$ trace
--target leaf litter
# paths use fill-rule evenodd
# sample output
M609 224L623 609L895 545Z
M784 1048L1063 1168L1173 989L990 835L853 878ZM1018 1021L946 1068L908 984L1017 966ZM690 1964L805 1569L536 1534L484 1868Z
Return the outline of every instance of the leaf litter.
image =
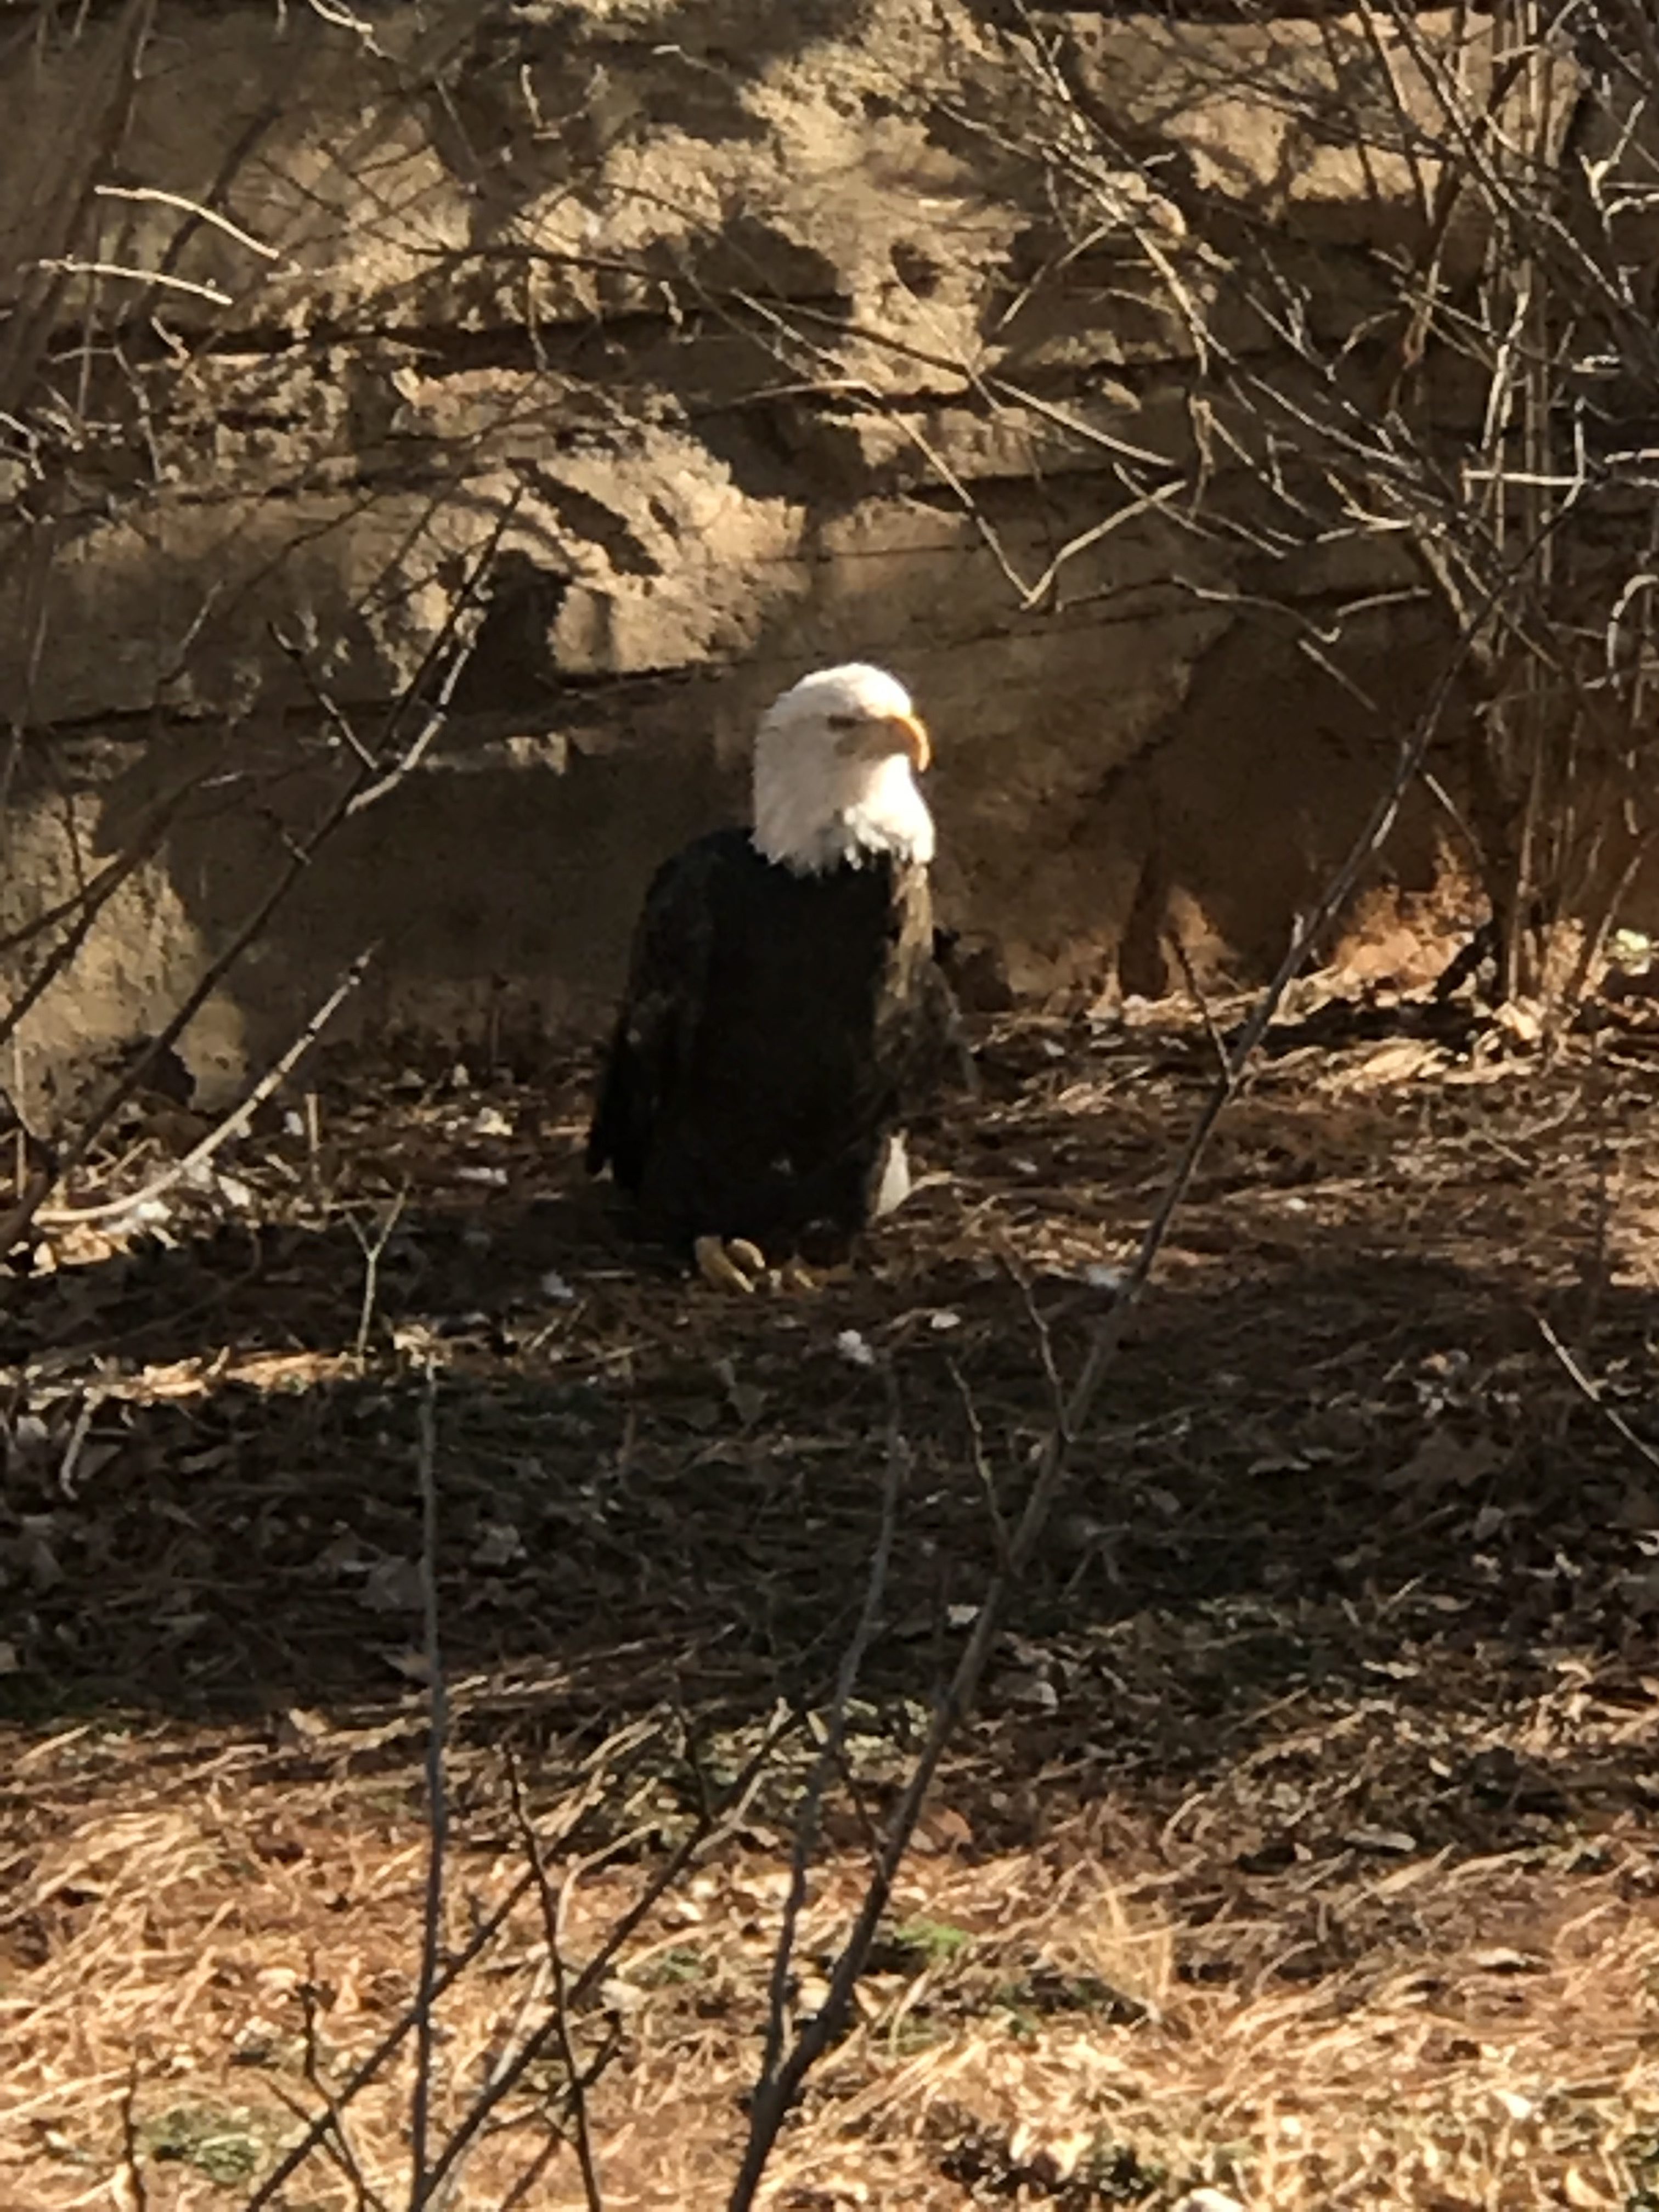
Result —
M1066 1372L1110 1294L1205 1081L1207 1039L1176 1008L1146 1006L1119 1024L1062 1010L998 1020L980 1040L984 1097L921 1135L931 1179L844 1279L738 1310L626 1247L578 1170L581 1080L362 1072L239 1143L226 1173L173 1194L166 1224L66 1225L1 1310L4 1780L0 1785L0 2198L27 2212L135 2194L161 2212L238 2200L409 2003L420 1944L425 1719L414 1410L426 1368L437 1376L443 1638L453 1717L450 1951L500 1910L501 1929L441 2000L437 2118L452 2124L546 1995L547 1948L508 1817L509 1758L572 1885L564 1941L580 1964L754 1748L778 1700L823 1703L868 1571L890 1367L913 1457L886 1618L861 1686L805 1911L791 2003L810 2011L863 1888L867 1824L889 1805L996 1557L984 1490L1012 1503L1052 1410L1036 1327ZM1659 1216L1650 1039L1638 1004L1610 1041L1492 1065L1372 1036L1267 1060L1226 1120L1085 1444L1073 1498L1009 1621L988 1694L921 1824L855 2014L778 2148L770 2203L1519 2207L1640 2205L1659 2188L1659 1711L1646 1470L1539 1340L1541 1312L1639 1435L1648 1425ZM573 2026L582 2050L615 2042L589 2116L608 2202L661 2208L723 2203L755 2064L805 1751L779 1752L739 1820L641 1927ZM403 2186L410 2072L403 2052L349 2106L343 2155L313 2156L284 2201L331 2208ZM468 2167L468 2202L498 2203L541 2154L540 2203L583 2202L571 2152L547 2147L547 2071L529 2074Z

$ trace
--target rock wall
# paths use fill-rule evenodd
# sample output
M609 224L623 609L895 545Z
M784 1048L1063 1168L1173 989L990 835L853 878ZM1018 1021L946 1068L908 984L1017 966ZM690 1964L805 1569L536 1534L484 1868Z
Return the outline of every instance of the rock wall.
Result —
M593 1018L615 987L643 878L665 848L741 806L747 733L768 697L812 665L857 655L901 672L937 733L943 907L1031 988L1079 975L1159 987L1170 921L1211 966L1259 968L1362 813L1434 665L1437 617L1395 599L1349 621L1345 683L1323 668L1297 617L1413 580L1387 540L1307 551L1199 528L1172 483L1206 438L1202 350L1148 243L1181 218L1146 183L1152 155L1227 193L1304 257L1332 328L1357 325L1377 302L1370 248L1399 222L1407 185L1248 93L1264 38L1320 70L1329 27L1297 19L1255 33L1107 10L1043 18L1073 98L1140 156L1088 182L1103 216L1080 246L1056 233L1043 52L974 0L430 0L323 11L261 0L127 0L64 32L43 24L0 55L0 282L10 317L1 343L0 664L12 725L3 926L15 928L125 851L181 781L201 780L26 1030L30 1067L153 1025L227 939L429 663L481 550L500 532L478 644L422 769L331 841L191 1033L193 1066L225 1079L283 1038L366 941L383 949L355 1017L447 1034L489 1023ZM1435 825L1413 811L1390 853L1395 879L1426 889L1437 865ZM1218 512L1247 513L1250 483L1222 445L1204 456Z

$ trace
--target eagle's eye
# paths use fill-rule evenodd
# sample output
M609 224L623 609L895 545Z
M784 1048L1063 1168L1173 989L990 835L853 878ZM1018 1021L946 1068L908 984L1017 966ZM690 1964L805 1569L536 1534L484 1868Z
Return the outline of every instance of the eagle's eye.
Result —
M850 714L830 714L827 719L828 727L837 733L844 733L854 730L859 726L859 717Z

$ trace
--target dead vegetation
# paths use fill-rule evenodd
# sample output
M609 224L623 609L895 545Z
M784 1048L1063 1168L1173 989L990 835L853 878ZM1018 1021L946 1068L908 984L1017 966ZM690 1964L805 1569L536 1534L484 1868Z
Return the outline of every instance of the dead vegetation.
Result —
M6 1296L5 1704L3 2197L17 2208L246 2203L319 2112L324 2140L270 2202L293 2208L391 2203L406 2191L411 2039L349 2097L354 2071L411 2012L428 1855L418 1410L434 1376L439 1579L450 1715L448 1864L429 2098L437 2155L516 2053L559 2016L457 2161L467 2203L585 2204L571 2080L605 2204L723 2203L741 2150L811 1738L864 1596L880 1510L890 1364L909 1458L879 1626L851 1705L787 1990L787 2026L810 2020L869 1878L869 1854L997 1559L987 1480L1006 1516L1053 1414L1041 1346L1070 1375L1210 1079L1212 1040L1166 1008L1006 1018L983 1043L984 1109L932 1133L930 1182L853 1274L817 1297L719 1301L622 1249L574 1165L582 1084L402 1068L273 1118L132 1229L64 1220ZM1644 1451L1656 1208L1644 1000L1626 1000L1552 1066L1474 1046L1456 1009L1344 1044L1353 1012L1316 988L1220 1130L1077 1453L1076 1471L902 1869L849 2026L811 2076L763 2185L769 2204L1173 2203L1204 2186L1249 2207L1643 2205L1659 2185L1659 1856L1652 1847L1659 1499ZM158 1113L129 1121L118 1178L136 1188L192 1134ZM1540 1336L1541 1317L1602 1396L1593 1404ZM623 1942L616 1930L666 1868L675 1876ZM527 1873L525 1826L539 1835L545 1892ZM71 1195L107 1198L111 1162Z

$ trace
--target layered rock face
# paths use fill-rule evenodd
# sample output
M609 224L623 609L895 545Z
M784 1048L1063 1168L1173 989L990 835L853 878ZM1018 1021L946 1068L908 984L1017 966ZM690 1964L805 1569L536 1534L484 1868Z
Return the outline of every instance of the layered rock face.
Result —
M226 1078L288 1035L365 943L382 947L355 1016L449 1036L490 1024L592 1019L616 985L644 875L674 843L741 808L748 733L768 698L811 665L857 656L897 671L937 733L941 905L1027 987L1077 976L1160 988L1173 927L1203 966L1258 969L1361 817L1436 662L1443 625L1393 540L1364 533L1297 548L1251 526L1254 473L1213 430L1206 349L1228 309L1170 276L1182 180L1221 188L1299 259L1329 327L1361 329L1379 304L1372 259L1416 186L1259 92L1265 41L1322 83L1331 27L1295 17L1254 32L1105 11L1030 20L968 0L581 0L581 4L147 0L17 38L3 55L0 279L6 289L0 656L11 724L4 926L15 928L126 853L172 793L191 785L24 1031L30 1068L154 1025L232 938L354 770L356 747L411 742L453 647L456 609L481 594L477 644L416 769L331 836L191 1027L187 1057ZM1407 885L1431 880L1435 827L1410 810L1389 860ZM1331 608L1376 593L1376 609L1346 618L1341 671L1309 644Z

